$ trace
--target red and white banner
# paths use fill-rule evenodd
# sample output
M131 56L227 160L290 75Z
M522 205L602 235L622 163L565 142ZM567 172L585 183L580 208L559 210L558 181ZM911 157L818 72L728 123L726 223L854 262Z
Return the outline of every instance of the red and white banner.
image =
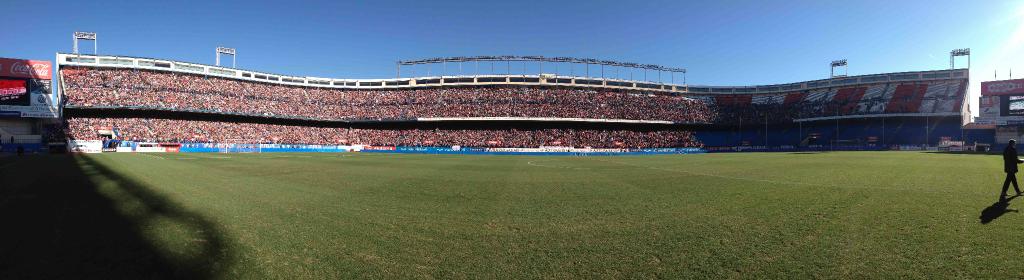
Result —
M1000 95L1009 95L1024 94L1024 79L1017 79L1013 80L994 81L986 82L981 82L981 92L983 96Z
M42 79L47 80L51 79L52 63L48 61L28 60L20 59L0 58L0 77L26 78L35 79Z

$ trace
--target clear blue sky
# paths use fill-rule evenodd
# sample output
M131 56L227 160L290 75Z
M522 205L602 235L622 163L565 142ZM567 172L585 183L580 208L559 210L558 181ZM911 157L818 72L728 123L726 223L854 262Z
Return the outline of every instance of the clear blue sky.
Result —
M0 28L0 57L53 59L54 53L71 51L71 32L78 30L99 33L99 53L160 58L214 64L213 48L220 45L238 48L238 67L292 75L343 78L384 78L394 76L394 60L441 56L516 55L572 56L655 64L689 68L689 84L716 85L748 85L792 82L826 78L829 60L848 58L850 75L948 68L948 52L955 48L972 48L972 95L978 96L978 82L992 79L997 68L1001 79L1007 78L1010 67L1018 67L1018 77L1024 77L1024 2L1020 1L662 1L628 3L624 1L370 1L364 2L318 1L29 1L7 0L0 3L8 28Z

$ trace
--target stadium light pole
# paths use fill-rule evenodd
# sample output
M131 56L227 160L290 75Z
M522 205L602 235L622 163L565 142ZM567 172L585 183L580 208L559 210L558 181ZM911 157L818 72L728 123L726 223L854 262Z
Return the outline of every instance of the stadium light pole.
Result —
M962 48L960 49L955 49L950 52L950 69L951 71L955 69L955 57L960 56L966 56L968 61L967 73L968 84L970 80L971 52L970 48ZM961 141L965 141L965 132L963 127L964 125L964 118L965 117L961 116ZM967 86L967 91L964 98L968 98L970 95L970 86ZM1012 77L1012 71L1011 73L1011 79ZM963 112L960 113L963 114Z
M73 54L79 54L78 41L81 40L89 40L93 41L94 47L94 55L98 54L98 43L97 34L94 32L83 32L77 31L73 33Z

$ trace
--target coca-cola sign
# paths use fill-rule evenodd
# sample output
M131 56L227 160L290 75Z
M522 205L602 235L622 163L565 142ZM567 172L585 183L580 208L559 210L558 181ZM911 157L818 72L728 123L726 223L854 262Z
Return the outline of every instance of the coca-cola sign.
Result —
M49 74L50 70L50 64L32 64L21 62L17 62L12 65L11 72L16 74L25 75L30 75L34 77L45 76Z
M982 95L1001 95L1024 94L1024 79L1019 79L1017 80L996 81L988 82L983 82L981 86Z
M52 63L48 61L25 60L21 59L0 58L0 77L26 78L33 79L42 79L46 80L51 79Z

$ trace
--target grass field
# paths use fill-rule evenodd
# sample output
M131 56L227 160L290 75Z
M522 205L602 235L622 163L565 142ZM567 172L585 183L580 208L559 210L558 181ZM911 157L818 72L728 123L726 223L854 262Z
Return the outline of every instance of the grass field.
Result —
M999 156L901 152L837 152L833 153L757 153L627 157L550 157L348 154L123 154L0 157L0 279L51 278L266 278L289 279L418 278L1016 278L1024 277L1024 217L1015 210L1024 199L1011 201L1008 210L994 206L1003 175Z

